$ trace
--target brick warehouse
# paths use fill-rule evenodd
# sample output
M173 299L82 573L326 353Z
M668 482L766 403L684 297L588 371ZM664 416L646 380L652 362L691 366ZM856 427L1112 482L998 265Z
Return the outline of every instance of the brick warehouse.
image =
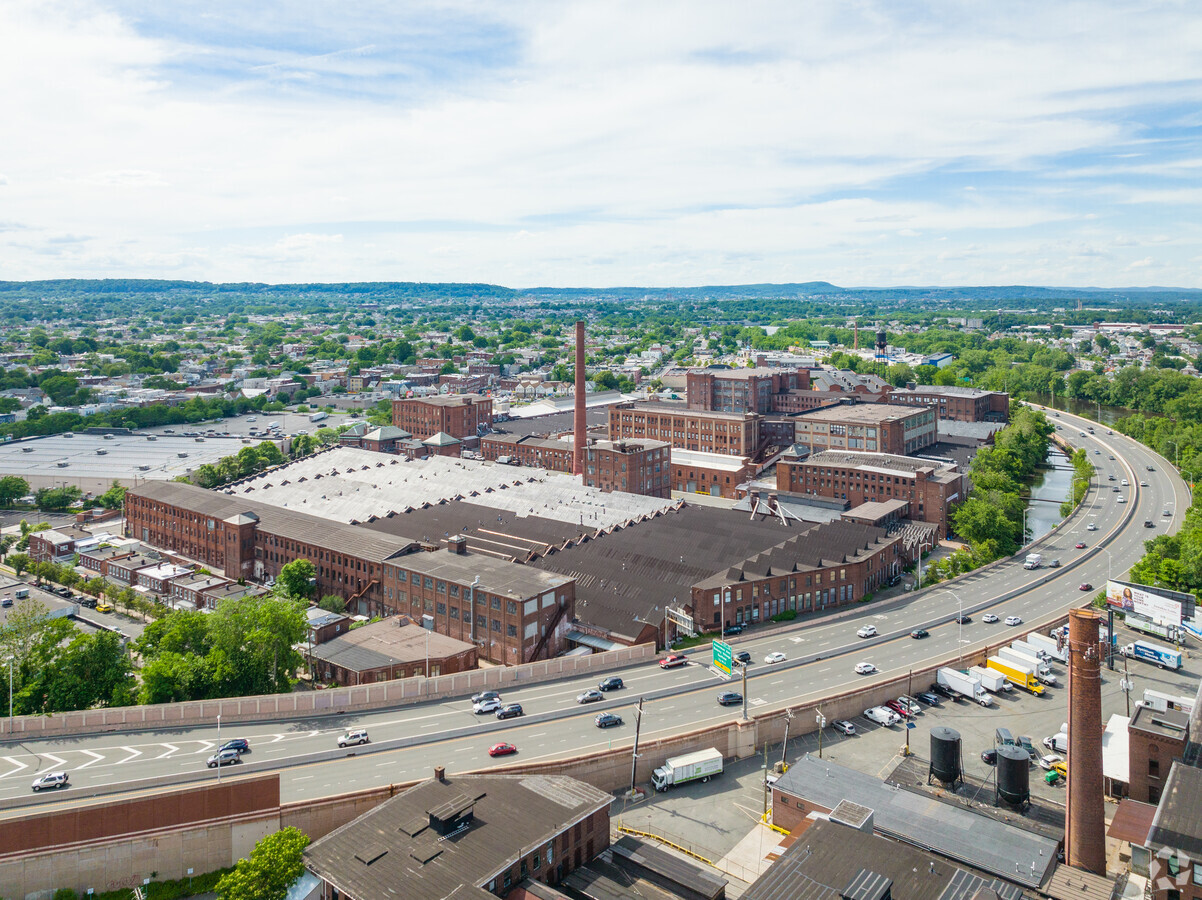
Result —
M761 416L756 413L723 413L688 409L682 406L656 402L630 402L616 404L610 407L609 436L615 441L647 438L664 441L675 448L753 458L759 449Z
M421 440L425 440L439 433L444 433L460 440L475 440L481 430L491 429L493 416L492 399L478 394L453 395L398 399L393 401L392 408L393 425L411 433Z
M786 455L776 464L777 490L784 492L846 500L854 507L866 503L903 499L911 505L907 517L938 525L941 538L948 536L950 507L967 495L966 477L955 465L917 458L883 453L827 451L817 453L807 458Z
M790 392L810 391L810 374L805 369L785 369L753 368L731 369L719 367L689 370L685 378L688 409L734 413L752 413L765 414L779 412L794 406L795 402L787 396Z
M937 415L932 409L881 403L868 403L831 407L800 414L795 419L795 441L816 453L827 450L854 450L888 453L904 456L913 454L937 442Z
M223 571L227 577L260 580L277 577L282 566L300 557L311 560L317 568L316 595L333 594L349 599L350 608L369 616L405 613L419 619L424 614L433 616L437 632L478 645L481 658L506 665L553 657L567 648L564 636L575 607L575 580L486 555L465 553L462 540L449 539L444 547L381 533L282 508L174 482L148 482L128 491L125 503L126 528L129 535Z

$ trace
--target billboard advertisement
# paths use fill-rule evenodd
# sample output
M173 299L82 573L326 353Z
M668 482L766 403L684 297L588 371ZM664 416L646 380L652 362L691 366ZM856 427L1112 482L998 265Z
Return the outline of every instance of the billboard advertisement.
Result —
M1153 593L1144 586L1111 580L1107 582L1106 595L1108 605L1117 610L1134 613L1158 624L1180 626L1182 619L1182 609L1179 601Z

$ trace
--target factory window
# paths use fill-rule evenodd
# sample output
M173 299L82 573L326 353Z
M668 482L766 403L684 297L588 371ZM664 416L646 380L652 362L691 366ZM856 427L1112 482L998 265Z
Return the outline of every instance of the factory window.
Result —
M500 610L501 606L501 602L499 597L493 596L491 599L491 608L495 610Z
M428 590L433 588L434 584L432 578L428 577L424 577L423 582L424 588Z
M493 618L491 626L492 631L500 633L502 624L501 620Z
M456 607L451 607L450 612L450 620L459 620L459 609Z
M516 625L511 624L506 626L507 637L516 638L517 634L517 629Z
M438 593L446 593L446 583L440 580L436 582L436 589Z
M446 615L446 604L443 602L438 602L437 605L437 613L440 615Z
M506 612L510 615L516 614L517 610L517 605L515 601L506 601Z

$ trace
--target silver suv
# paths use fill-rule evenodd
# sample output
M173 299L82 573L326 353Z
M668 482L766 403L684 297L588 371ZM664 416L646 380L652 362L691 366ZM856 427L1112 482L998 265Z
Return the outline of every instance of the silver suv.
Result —
M365 744L370 742L367 729L356 729L349 730L338 739L338 747L343 748L348 746Z
M57 789L67 786L69 779L67 772L54 772L52 773L44 773L35 780L32 785L32 789L35 793L45 789Z

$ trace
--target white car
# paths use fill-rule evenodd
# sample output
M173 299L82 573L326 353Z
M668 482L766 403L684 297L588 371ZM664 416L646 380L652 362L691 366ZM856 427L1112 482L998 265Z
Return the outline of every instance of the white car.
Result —
M1128 479L1124 478L1125 479L1121 479L1120 484L1121 486L1125 487L1129 486L1129 482Z
M1142 487L1149 487L1148 482L1141 480L1138 484Z
M1096 523L1090 522L1087 526L1087 531L1096 531L1097 527Z
M886 727L890 727L900 721L900 716L892 710L882 706L878 706L865 710L863 714L866 719Z
M1123 497L1121 496L1117 498L1116 502L1121 504L1125 504L1127 500Z
M1056 755L1050 754L1039 757L1037 761L1040 768L1047 770L1051 770L1054 764L1058 762L1063 762L1063 757Z
M338 740L338 747L343 748L348 746L365 744L370 742L367 729L353 729L345 732Z
M473 710L475 714L494 713L503 705L499 698L490 698L479 701L473 705Z
M903 695L898 697L896 702L904 708L909 714L912 717L920 713L922 709L918 702L913 698L907 695Z
M875 665L869 662L860 662L855 667L855 673L858 674L863 675L875 673L877 669Z
M765 663L770 664L782 662L786 660L786 655L782 652L777 651L769 654L763 659Z
M1022 624L1022 620L1021 617L1012 615L1005 618L1005 625L1010 626L1016 626Z
M876 636L878 630L872 625L865 625L858 630L857 633L858 637L865 638Z
M982 620L985 623L995 623L999 621L999 619L997 615L991 613L987 613L983 615Z
M37 792L47 789L55 789L66 787L70 778L66 772L53 772L40 775L32 784L32 791Z
M833 729L844 735L849 736L855 735L856 731L854 724L846 720L836 720L830 724Z

